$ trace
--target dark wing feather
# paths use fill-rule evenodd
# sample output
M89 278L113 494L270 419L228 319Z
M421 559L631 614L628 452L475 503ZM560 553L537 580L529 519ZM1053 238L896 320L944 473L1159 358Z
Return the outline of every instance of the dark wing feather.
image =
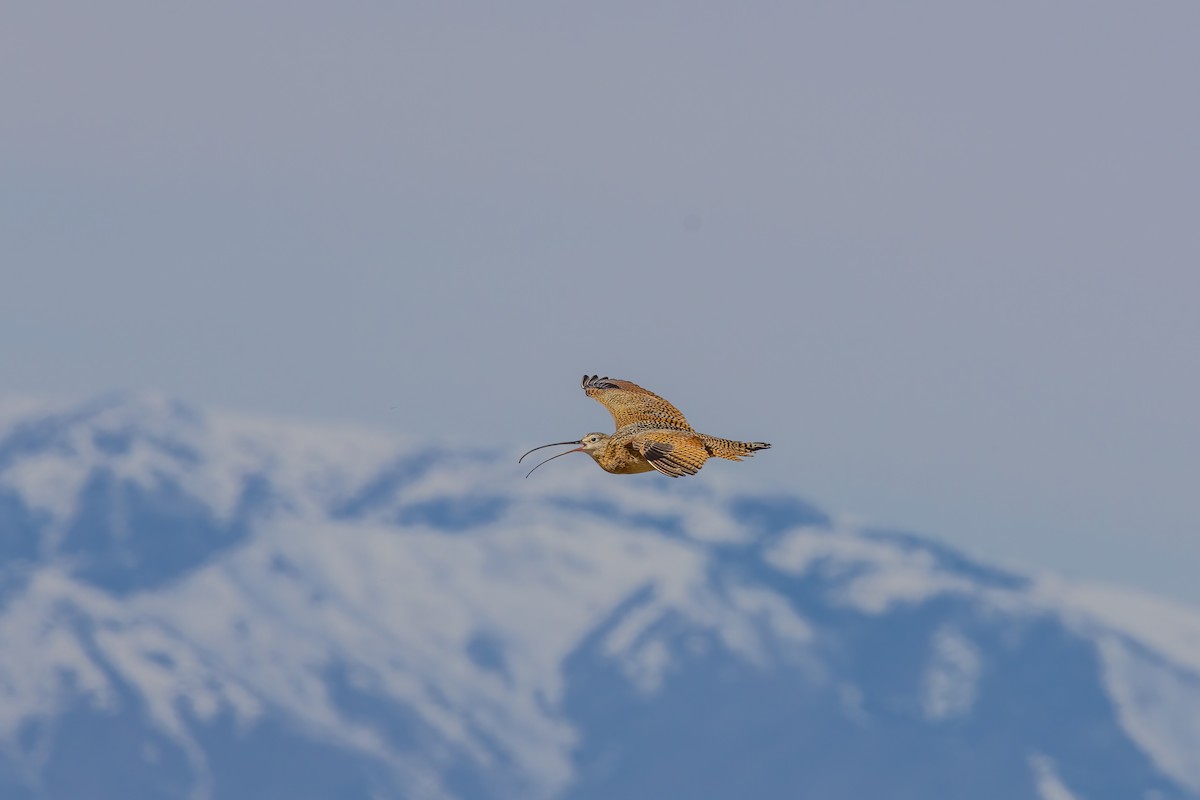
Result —
M696 474L703 466L709 455L700 436L690 431L661 429L642 432L632 436L631 444L656 470L671 477L679 477Z

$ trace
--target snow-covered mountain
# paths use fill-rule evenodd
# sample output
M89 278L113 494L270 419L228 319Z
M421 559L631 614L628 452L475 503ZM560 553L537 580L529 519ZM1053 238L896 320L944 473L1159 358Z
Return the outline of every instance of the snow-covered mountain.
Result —
M994 569L931 541L897 533L847 529L795 496L761 495L732 488L716 468L688 481L603 475L585 460L523 480L512 454L395 439L375 433L201 413L160 398L137 396L58 407L12 400L0 405L0 798L622 798L936 798L1076 800L1200 798L1200 613L1137 594Z

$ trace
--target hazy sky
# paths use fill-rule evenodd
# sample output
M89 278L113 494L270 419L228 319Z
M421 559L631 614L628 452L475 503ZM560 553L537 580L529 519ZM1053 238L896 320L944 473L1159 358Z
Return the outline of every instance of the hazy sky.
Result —
M365 423L397 431L526 447L609 427L607 414L578 390L584 371L629 378L669 397L705 432L774 442L775 449L738 468L751 480L796 490L832 512L929 533L982 554L1145 587L1200 604L1200 101L1200 7L1193 3L662 3L6 3L0 11L0 361L4 391L84 396L108 389L159 389L201 405ZM582 458L554 465L613 480Z

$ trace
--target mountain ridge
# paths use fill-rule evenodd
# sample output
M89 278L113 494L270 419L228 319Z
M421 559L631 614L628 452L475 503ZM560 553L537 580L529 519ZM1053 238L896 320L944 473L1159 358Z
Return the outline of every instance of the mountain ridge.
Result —
M794 495L759 495L719 478L683 485L562 470L526 483L499 449L456 448L355 429L202 412L158 396L116 396L50 409L29 402L0 403L0 694L0 788L13 797L82 796L81 779L126 797L405 796L437 798L726 796L739 787L761 797L815 796L902 796L1196 798L1200 792L1200 614L1141 594L998 569L912 534L848 528ZM98 731L112 752L103 760L87 752Z

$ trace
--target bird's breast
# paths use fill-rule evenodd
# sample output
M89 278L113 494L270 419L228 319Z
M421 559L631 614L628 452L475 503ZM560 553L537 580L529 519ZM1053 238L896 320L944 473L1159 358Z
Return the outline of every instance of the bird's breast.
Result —
M635 474L653 471L654 467L627 443L611 442L597 458L597 462L605 471L615 474Z

